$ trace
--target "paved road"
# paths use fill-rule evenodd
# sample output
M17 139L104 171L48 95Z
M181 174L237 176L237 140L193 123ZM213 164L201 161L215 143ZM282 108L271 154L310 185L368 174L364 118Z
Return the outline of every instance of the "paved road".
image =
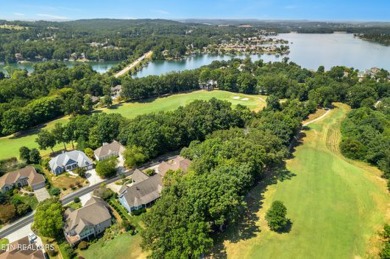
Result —
M84 187L62 198L61 199L62 204L65 205L73 201L75 197L79 197L86 194L93 192L93 190L100 186L102 183L109 184L121 179L120 176L116 176L116 177L104 180L105 181L90 186ZM23 227L33 222L34 212L33 212L11 224L5 227L0 230L0 238L5 237ZM156 165L163 160L168 160L173 159L176 155L162 156L151 162L145 164L138 169L142 170L149 167ZM131 170L124 172L125 176L128 176L132 174L134 170Z
M151 51L149 51L136 60L114 75L115 78L117 78L124 75L134 67L138 65L140 62L146 58L150 58L152 56L153 52Z

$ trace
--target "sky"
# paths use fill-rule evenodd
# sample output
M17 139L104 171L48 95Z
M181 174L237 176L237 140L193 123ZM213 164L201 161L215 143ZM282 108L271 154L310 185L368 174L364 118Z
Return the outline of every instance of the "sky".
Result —
M390 0L384 0L259 0L144 0L0 0L0 19L13 20L68 20L98 18L134 19L143 18L181 19L192 18L212 19L214 18L225 19L298 20L345 21L390 21Z

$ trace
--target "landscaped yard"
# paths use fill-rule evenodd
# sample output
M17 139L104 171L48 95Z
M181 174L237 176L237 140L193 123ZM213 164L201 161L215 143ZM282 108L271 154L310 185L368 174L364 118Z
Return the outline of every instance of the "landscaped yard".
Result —
M81 255L85 258L108 258L123 259L142 258L146 258L146 254L142 252L140 245L141 241L141 238L139 234L133 236L128 233L124 233L111 240L104 243L102 239L99 240L95 243L90 245L88 249L80 252Z
M241 104L246 106L253 110L261 110L265 105L265 97L258 95L247 95L215 90L216 91L197 91L183 94L179 94L138 103L124 103L113 109L103 109L104 112L111 113L118 113L127 118L133 118L139 115L154 112L174 110L180 106L183 106L195 100L208 100L214 97L218 99L230 101L234 105ZM37 148L38 145L35 141L39 130L32 130L18 137L9 136L0 138L0 159L4 159L12 157L19 157L19 148L22 146L26 146L30 148ZM54 127L55 123L64 123L68 121L69 117L64 117L47 123L43 128L50 129ZM63 145L59 144L54 147L54 150L59 150L63 149ZM41 151L41 155L48 155L51 150Z
M260 229L248 236L240 235L244 232L231 231L230 240L224 242L224 248L229 258L373 258L378 254L380 244L378 234L384 223L389 221L387 210L390 201L385 182L380 176L380 171L366 164L345 159L340 153L338 147L340 139L340 123L350 109L345 105L337 104L337 108L333 110L324 118L310 125L308 130L303 131L307 135L303 139L303 145L296 147L295 157L287 162L287 168L292 174L291 179L269 186L262 196L261 188L256 188L250 195L257 198L254 211L256 215L256 224ZM288 211L287 215L292 221L292 227L289 233L278 234L270 231L264 218L271 204L274 200L281 200L286 206Z

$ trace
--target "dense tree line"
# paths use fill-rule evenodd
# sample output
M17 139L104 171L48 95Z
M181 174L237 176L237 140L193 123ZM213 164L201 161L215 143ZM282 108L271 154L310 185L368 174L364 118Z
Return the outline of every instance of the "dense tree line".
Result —
M205 141L192 141L188 148L184 148L180 154L192 160L190 172L186 174L180 171L167 173L164 179L164 189L161 197L152 208L144 217L146 228L141 234L143 238L143 247L152 251L151 258L196 258L205 255L213 245L215 234L225 230L228 225L240 219L246 205L244 200L245 196L254 184L264 179L267 170L276 166L280 166L288 154L288 145L280 135L272 119L264 120L265 117L273 118L276 113L289 114L296 123L287 124L289 131L297 133L300 127L300 122L309 111L305 105L296 105L298 101L282 105L278 111L269 110L263 114L252 114L246 124L245 128L234 128L216 131L206 137Z
M80 114L89 112L92 108L91 96L110 96L111 92L109 88L117 82L110 80L107 76L97 74L89 65L81 64L69 69L63 63L48 63L35 64L35 70L31 75L27 75L27 71L17 70L12 73L11 77L0 80L0 130L2 134L9 134L23 130L54 119L60 116L68 114Z
M83 58L90 60L116 60L121 61L133 56L139 56L150 50L154 51L153 59L174 58L180 58L188 51L200 51L207 45L231 39L237 35L252 36L259 32L259 28L240 28L236 26L219 27L193 23L189 24L165 20L130 20L96 19L94 20L84 20L65 22L52 22L40 21L36 22L20 21L12 22L12 25L19 26L20 30L4 29L0 28L0 62L13 63L21 59L30 61L53 60L63 60ZM8 22L0 21L0 25ZM165 55L161 55L164 50Z
M349 158L362 160L379 167L384 173L384 177L390 178L390 135L389 131L390 125L390 98L385 98L377 107L377 109L367 107L363 107L358 109L352 110L342 124L342 128L343 139L340 145L341 150L345 156L349 157Z

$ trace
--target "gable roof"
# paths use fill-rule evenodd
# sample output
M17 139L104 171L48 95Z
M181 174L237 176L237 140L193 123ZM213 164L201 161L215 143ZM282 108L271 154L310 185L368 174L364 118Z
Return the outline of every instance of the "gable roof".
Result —
M0 254L0 259L43 259L45 258L42 250L38 248L35 244L30 244L28 237L27 236L23 238L9 244L8 247L8 251L4 252L5 253Z
M85 206L79 209L75 210L67 210L65 213L65 219L66 223L64 228L66 233L68 233L74 230L78 236L86 226L94 226L98 224L102 223L112 218L109 212L107 203L100 198L93 197L86 202Z
M136 183L138 183L148 179L150 177L138 169L134 169L136 170L131 175L132 180Z
M180 169L185 172L187 171L191 163L191 161L181 156L177 156L177 157L167 162L162 162L158 167L158 173L163 176L165 176L166 172L170 170L171 170L175 171Z
M45 182L45 179L43 175L37 173L34 167L32 166L28 166L21 169L11 172L7 173L1 177L0 178L0 188L1 188L6 185L12 185L16 182L21 178L28 178L27 181L30 186L44 182Z
M79 168L80 167L84 167L88 166L92 164L92 162L82 151L76 150L72 150L74 151L65 152L51 159L49 163L50 167L53 171L58 167L63 167L70 164L77 163Z
M125 151L125 147L118 142L114 140L113 142L109 144L105 144L94 151L95 156L99 158L109 156L113 154L119 154Z
M120 194L125 198L127 203L128 203L129 207L136 207L148 204L153 201L159 198L162 190L162 177L158 174L156 174L145 180L130 186L126 186L126 188L122 188Z

